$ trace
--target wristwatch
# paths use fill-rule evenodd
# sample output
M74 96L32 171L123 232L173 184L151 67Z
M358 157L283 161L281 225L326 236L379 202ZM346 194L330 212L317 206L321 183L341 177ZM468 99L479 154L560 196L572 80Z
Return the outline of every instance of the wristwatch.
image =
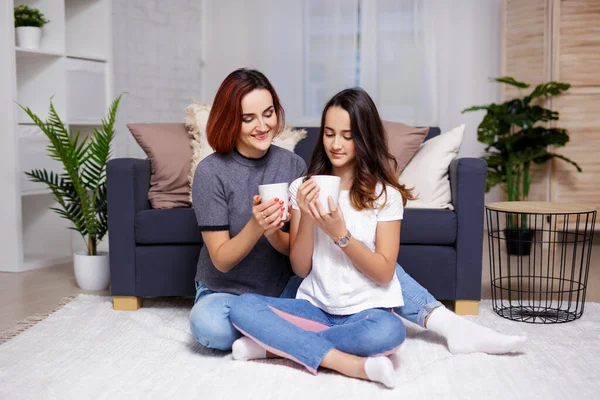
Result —
M347 230L347 234L345 236L341 237L339 237L337 241L334 242L340 247L343 248L349 245L349 241L352 236L349 230Z

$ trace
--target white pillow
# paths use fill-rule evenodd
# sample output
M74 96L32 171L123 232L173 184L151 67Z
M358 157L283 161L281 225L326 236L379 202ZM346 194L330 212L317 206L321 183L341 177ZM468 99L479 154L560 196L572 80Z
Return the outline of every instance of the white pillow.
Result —
M194 102L184 109L186 115L185 119L190 138L190 143L193 153L192 152L191 168L188 175L189 195L189 201L192 202L192 186L196 169L198 163L207 156L215 152L210 146L207 140L206 131L206 125L211 108L211 104L207 104Z
M399 182L409 188L414 188L413 192L418 198L407 203L407 208L416 208L455 209L451 203L451 191L449 177L449 166L452 160L457 157L464 133L465 126L464 124L424 142L418 151L402 172L399 178Z
M294 152L296 146L298 142L307 137L307 131L303 129L299 130L294 128L290 125L286 125L280 135L274 138L272 143L277 146L284 148L292 152Z
M191 190L197 165L202 159L215 152L207 141L206 130L206 125L211 108L210 104L194 102L185 108L186 123L190 137L190 142L193 152L190 171L188 175L189 191L189 201L193 202ZM293 152L297 143L307 136L306 130L294 130L291 125L286 125L283 131L273 140L273 144Z

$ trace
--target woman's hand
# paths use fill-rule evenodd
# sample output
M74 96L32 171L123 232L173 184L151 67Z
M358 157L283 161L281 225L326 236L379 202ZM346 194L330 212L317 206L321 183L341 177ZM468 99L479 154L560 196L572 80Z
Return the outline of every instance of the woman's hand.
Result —
M253 204L252 211L254 219L262 229L267 237L274 234L283 226L284 222L282 218L284 207L283 208L284 201L276 198L265 203L261 203L262 197L257 195L253 197Z
M321 229L335 241L347 234L347 229L342 211L334 202L332 197L328 195L328 200L329 208L331 212L327 213L318 199L310 204L311 213L315 221Z
M296 197L296 201L301 211L303 216L308 216L313 219L310 207L311 203L315 204L316 201L318 201L319 188L315 181L310 179L303 183L298 189Z

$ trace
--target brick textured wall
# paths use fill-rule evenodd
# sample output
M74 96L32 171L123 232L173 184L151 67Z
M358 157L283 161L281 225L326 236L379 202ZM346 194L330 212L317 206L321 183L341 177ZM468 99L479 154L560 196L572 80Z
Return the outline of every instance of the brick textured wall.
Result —
M184 122L183 110L191 100L201 98L202 41L201 34L201 10L202 0L113 0L113 35L114 91L115 95L128 92L122 101L118 115L118 133L116 141L116 156L145 158L144 153L134 140L124 124L131 122Z

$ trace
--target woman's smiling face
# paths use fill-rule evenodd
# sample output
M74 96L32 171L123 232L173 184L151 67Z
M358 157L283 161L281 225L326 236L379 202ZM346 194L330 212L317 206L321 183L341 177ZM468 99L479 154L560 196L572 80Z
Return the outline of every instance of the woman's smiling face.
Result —
M243 155L250 158L259 158L265 155L269 148L276 133L275 130L277 126L278 120L273 103L273 99L269 91L265 89L256 89L244 96L241 101L242 111L242 123L241 130L236 145L238 151Z

